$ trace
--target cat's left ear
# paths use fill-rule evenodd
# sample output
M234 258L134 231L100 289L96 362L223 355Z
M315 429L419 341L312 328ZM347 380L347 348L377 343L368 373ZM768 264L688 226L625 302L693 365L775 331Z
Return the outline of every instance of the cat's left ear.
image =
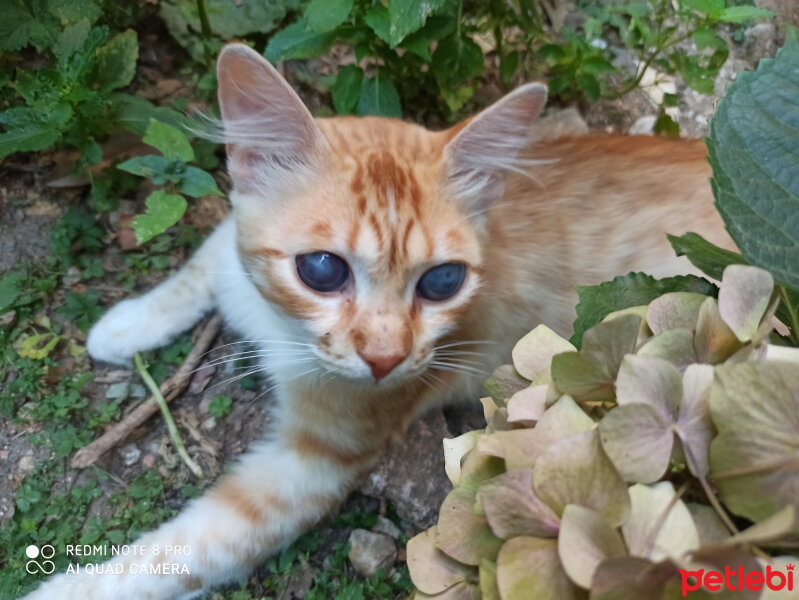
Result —
M484 210L503 196L507 171L524 171L530 166L518 158L519 152L529 143L533 123L543 111L547 97L547 87L540 83L529 83L518 88L468 121L453 128L454 135L444 148L444 157L447 167L447 175L452 192L459 200L468 204L469 211L478 212Z

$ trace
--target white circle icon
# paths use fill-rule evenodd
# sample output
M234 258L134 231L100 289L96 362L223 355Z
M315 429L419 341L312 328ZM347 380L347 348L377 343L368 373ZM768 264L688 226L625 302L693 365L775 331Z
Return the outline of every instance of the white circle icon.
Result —
M39 548L35 545L30 545L26 548L25 552L26 556L31 559L36 559L39 555Z

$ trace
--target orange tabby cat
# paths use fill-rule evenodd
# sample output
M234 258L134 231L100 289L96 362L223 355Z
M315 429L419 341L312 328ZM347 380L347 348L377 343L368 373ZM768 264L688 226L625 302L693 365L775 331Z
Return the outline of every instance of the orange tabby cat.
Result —
M117 559L105 575L60 575L44 583L29 599L83 600L192 598L205 589L242 575L335 509L383 451L422 412L452 397L478 397L483 372L507 360L512 343L542 321L565 335L574 317L572 285L595 283L634 269L660 276L688 271L691 266L674 256L663 234L699 230L713 242L728 245L720 219L713 209L703 144L644 137L590 137L531 143L547 92L542 84L524 85L475 117L446 131L434 132L395 119L342 117L315 120L275 69L248 47L235 43L224 48L218 66L221 106L233 185L233 211L182 270L144 296L117 304L91 331L87 347L95 359L127 364L134 352L161 346L215 307L256 349L253 353L277 388L272 431L208 495L190 504L182 514L134 543L144 547L190 546L185 572L164 574L165 555L145 552L143 556Z

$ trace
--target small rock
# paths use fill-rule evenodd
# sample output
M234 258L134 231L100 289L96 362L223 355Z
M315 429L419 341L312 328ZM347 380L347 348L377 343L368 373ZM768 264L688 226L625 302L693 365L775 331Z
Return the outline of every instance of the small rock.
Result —
M155 455L147 453L142 460L142 464L145 468L150 469L155 463L156 458Z
M141 455L141 450L137 449L139 448L133 444L129 444L120 449L120 453L125 466L131 466L136 463L139 459Z
M15 310L12 310L0 316L0 326L10 326L14 322L16 318L16 314L17 314Z
M19 471L27 473L32 471L34 467L34 457L31 455L25 455L19 460L18 467Z
M82 277L81 272L79 268L75 266L71 266L63 277L62 280L62 284L66 287L70 287L81 281Z
M398 514L402 519L422 529L430 528L436 522L441 504L452 486L444 470L443 437L453 437L449 431L442 411L438 410L427 415L413 423L403 437L384 454L380 462L361 487L361 492L372 497L387 499L395 506Z
M397 549L395 543L389 536L378 533L374 533L363 529L354 529L351 533L349 539L350 546L349 559L355 570L365 577L372 577L380 567L387 573L395 563L397 556Z
M215 428L217 424L216 417L210 416L202 422L201 427L205 430L211 430Z
M627 133L630 135L654 135L654 126L658 117L653 115L646 115L636 120Z
M386 535L396 540L399 538L402 532L392 521L387 518L382 516L378 516L378 520L374 527L372 527L372 532Z
M106 392L105 397L108 399L116 399L123 402L130 395L131 385L129 382L119 382L111 385Z

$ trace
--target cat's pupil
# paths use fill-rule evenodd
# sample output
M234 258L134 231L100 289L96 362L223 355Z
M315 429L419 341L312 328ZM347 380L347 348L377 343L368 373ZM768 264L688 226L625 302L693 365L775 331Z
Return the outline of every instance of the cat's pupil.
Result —
M442 301L450 298L455 295L463 284L466 274L466 266L461 263L447 263L429 269L420 279L417 285L417 294L422 298L434 301Z
M349 268L347 264L340 256L327 252L314 252L296 256L296 260L298 275L305 285L318 292L332 292L342 287L349 278Z

